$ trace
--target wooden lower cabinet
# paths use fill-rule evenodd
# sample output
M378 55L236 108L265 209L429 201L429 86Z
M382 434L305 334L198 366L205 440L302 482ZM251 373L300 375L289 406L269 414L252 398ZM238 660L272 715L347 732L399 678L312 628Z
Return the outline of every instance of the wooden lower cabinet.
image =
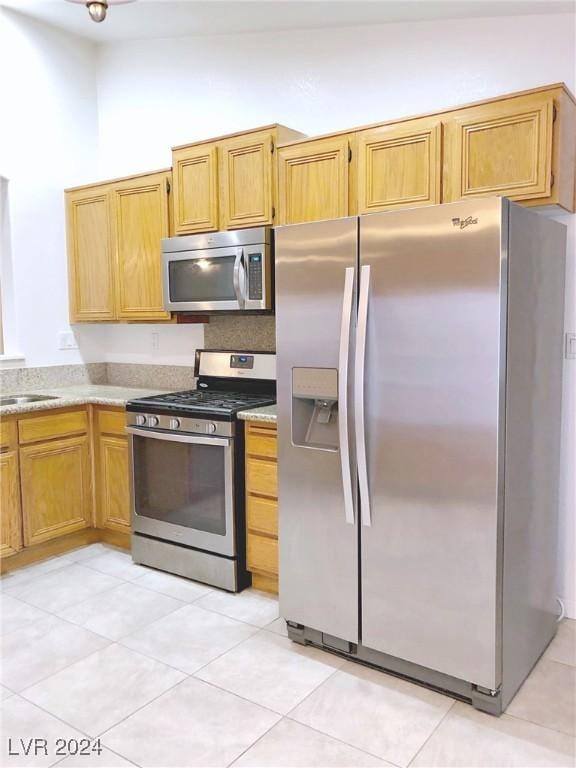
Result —
M0 556L5 557L18 552L22 547L22 524L19 479L18 457L17 450L11 450L0 454L0 504L1 508L0 523Z
M94 541L104 540L117 546L128 547L130 530L129 445L125 430L126 418L124 408L89 407L47 410L39 413L31 412L0 421L0 552L2 571L11 570Z
M97 410L96 415L95 449L96 453L96 487L97 527L129 533L130 529L129 455L128 439L125 433L125 414L123 410Z
M278 512L277 489L277 434L275 425L265 422L246 422L246 514L247 536L247 566L252 575L252 583L255 588L274 593L278 593Z
M21 481L24 537L24 545L29 546L87 527L91 524L91 474L89 436L84 435L24 446L20 450Z

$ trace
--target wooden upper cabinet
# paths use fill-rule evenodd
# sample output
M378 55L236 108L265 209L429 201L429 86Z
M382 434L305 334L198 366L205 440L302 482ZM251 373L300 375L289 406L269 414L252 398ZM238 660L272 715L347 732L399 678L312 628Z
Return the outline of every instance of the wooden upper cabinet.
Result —
M102 187L67 192L67 228L69 263L69 282L70 314L72 322L103 320L111 320L115 318L113 262L113 250L111 241L108 187Z
M182 234L218 230L218 151L215 144L205 144L173 149L173 168L174 188L173 192L174 234Z
M274 133L270 131L261 131L222 141L219 147L220 159L220 229L230 229L255 226L269 225L273 223L273 165Z
M172 149L174 183L173 206L174 234L185 234L268 225L274 224L276 184L275 144L302 138L303 134L278 124L272 124L263 127L224 136L200 143L176 147Z
M278 224L287 224L343 217L349 214L349 141L347 136L338 136L322 139L307 141L278 148Z
M357 136L357 197L359 214L369 213L401 207L411 207L439 203L441 199L442 129L440 120L422 119L360 132Z
M136 178L114 185L112 192L112 216L116 255L117 291L117 314L120 319L167 319L170 315L163 309L163 299L161 239L169 236L169 221L168 196L170 176L169 172L160 172Z
M542 92L478 105L451 113L445 120L444 189L444 201L455 201L463 198L492 195L502 195L514 200L526 200L550 197L552 184L552 149L553 145L554 97L553 92Z

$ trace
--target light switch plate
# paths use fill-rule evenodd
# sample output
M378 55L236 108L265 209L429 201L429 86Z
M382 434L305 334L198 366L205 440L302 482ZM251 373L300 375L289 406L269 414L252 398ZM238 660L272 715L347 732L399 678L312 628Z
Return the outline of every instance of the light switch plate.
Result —
M565 336L565 358L571 360L576 359L576 333L569 333L567 332Z

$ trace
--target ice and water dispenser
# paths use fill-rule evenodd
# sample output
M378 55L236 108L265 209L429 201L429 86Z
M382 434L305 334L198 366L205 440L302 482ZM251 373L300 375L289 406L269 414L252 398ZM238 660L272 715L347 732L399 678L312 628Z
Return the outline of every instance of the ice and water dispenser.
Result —
M324 368L294 367L292 371L292 441L294 445L311 448L337 451L339 443L338 438L338 369Z

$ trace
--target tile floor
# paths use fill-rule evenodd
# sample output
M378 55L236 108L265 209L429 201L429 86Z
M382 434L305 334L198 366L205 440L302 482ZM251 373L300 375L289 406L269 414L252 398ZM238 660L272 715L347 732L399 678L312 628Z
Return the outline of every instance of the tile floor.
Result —
M199 766L339 766L519 767L573 766L575 746L576 622L564 620L557 636L503 717L492 718L448 697L314 649L290 643L273 597L251 590L235 596L133 564L128 554L98 543L2 577L0 601L0 703L2 736L0 766L106 766L178 767ZM98 756L56 756L55 739L100 738L104 751ZM32 757L8 752L21 752L30 737L48 739L48 753Z

